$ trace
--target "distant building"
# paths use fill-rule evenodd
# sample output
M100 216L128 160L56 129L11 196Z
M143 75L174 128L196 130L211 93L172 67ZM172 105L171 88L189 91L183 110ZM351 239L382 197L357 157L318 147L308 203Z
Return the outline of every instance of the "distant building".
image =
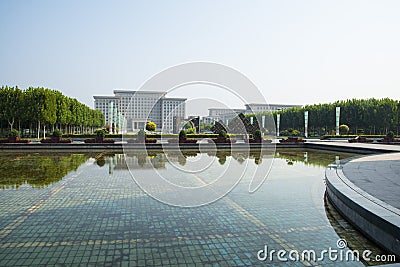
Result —
M266 104L248 103L250 104L245 104L245 109L240 109L218 108L210 108L209 110L209 114L207 118L210 120L214 120L221 121L225 123L235 117L239 114L241 113L246 114L250 114L257 113L265 111L276 111L285 109L290 108L299 107L303 107L300 105L274 104Z
M185 117L185 98L166 98L166 92L146 91L114 90L114 96L94 96L95 105L95 109L100 110L104 115L107 124L112 120L109 117L109 109L112 103L125 118L127 123L126 127L128 132L135 132L141 129L144 129L146 122L151 121L155 122L158 129L162 129L165 132L172 132L174 124L174 117Z
M226 123L226 121L231 119L241 113L245 113L247 111L244 109L238 109L220 108L210 108L208 117L209 118L213 121L218 121L220 120Z
M250 103L245 105L246 109L246 112L244 113L248 114L257 113L265 111L277 111L287 109L289 108L302 107L302 105L298 105L278 104L264 104Z

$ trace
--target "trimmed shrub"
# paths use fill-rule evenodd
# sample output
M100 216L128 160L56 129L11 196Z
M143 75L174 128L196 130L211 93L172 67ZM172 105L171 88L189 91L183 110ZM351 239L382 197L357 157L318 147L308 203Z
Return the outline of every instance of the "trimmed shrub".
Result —
M62 132L58 129L55 129L53 133L52 132L52 137L59 138L63 137L62 136Z
M12 129L9 134L9 137L15 138L19 138L20 136L20 132L18 130L14 129Z
M218 134L218 138L228 138L228 136L226 132L226 131L223 130L219 132L221 133Z
M97 137L102 137L103 139L106 135L106 131L103 129L97 129L95 132L95 133Z
M179 133L179 139L183 139L183 140L187 138L187 135L185 130L181 130Z

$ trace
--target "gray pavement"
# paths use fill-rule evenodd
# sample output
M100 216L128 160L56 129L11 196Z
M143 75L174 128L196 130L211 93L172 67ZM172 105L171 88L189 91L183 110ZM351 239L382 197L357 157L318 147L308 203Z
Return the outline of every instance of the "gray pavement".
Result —
M359 158L352 160L343 166L343 172L346 177L347 178L358 187L369 194L386 203L400 210L400 153L391 153L389 154L385 154L375 155Z

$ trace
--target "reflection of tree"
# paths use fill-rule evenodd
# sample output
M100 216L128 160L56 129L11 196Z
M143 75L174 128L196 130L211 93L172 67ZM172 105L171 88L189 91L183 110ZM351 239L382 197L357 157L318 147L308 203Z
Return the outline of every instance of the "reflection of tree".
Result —
M163 168L165 168L166 158L164 154L158 154L154 156L149 156L151 160L151 164L152 164L154 168L158 169Z
M146 157L147 157L146 153L139 153L141 154L137 154L138 164L139 166L143 167L146 163Z
M98 158L96 161L96 163L99 167L103 167L104 166L106 162L105 157L100 157L102 158Z
M232 158L234 159L241 164L245 161L246 157L247 159L248 157L247 153L239 152L234 152L236 153L232 153Z
M258 164L262 163L262 160L263 154L261 149L252 149L254 150L250 150L250 157L253 157L254 159L255 164L260 165Z
M222 165L224 165L226 161L226 157L229 156L231 156L231 151L229 150L217 150L216 155L217 159L218 157L218 162Z
M59 181L71 171L75 171L78 167L84 163L89 159L89 155L77 154L47 155L33 154L29 155L16 155L0 156L0 187L5 188L13 187L17 188L24 184L28 184L34 187L43 187Z
M288 165L292 165L296 162L302 162L305 164L309 165L325 167L335 161L335 157L339 155L339 158L344 158L354 156L355 154L337 152L333 153L329 151L316 150L308 149L307 150L301 149L280 149L276 151L275 157L285 159Z
M185 155L179 155L178 158L178 163L182 166L184 166L186 163L186 159Z

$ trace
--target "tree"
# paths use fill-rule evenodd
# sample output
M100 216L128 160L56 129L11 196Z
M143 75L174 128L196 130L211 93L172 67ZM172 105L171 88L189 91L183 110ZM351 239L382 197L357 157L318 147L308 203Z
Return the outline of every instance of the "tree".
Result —
M147 122L146 125L146 130L149 131L155 131L156 129L156 124L154 122L150 121L151 122Z
M6 119L9 125L11 131L12 129L13 131L13 127L16 120L20 120L22 116L21 117L24 107L22 104L22 100L23 94L21 90L17 87L10 87L6 86L1 88L1 98L0 100L2 104L1 109L2 117Z
M14 128L15 123L18 122L18 128L21 132L21 127L29 128L31 134L32 128L36 126L38 139L42 130L44 132L49 131L50 127L54 130L57 123L60 130L65 126L65 131L68 132L68 128L72 125L74 128L79 126L80 131L87 131L89 127L102 127L104 123L104 117L100 111L91 109L87 106L74 99L64 96L61 92L45 88L36 88L30 87L25 90L21 90L17 87L12 87L4 86L0 88L0 125L8 125L10 129Z

